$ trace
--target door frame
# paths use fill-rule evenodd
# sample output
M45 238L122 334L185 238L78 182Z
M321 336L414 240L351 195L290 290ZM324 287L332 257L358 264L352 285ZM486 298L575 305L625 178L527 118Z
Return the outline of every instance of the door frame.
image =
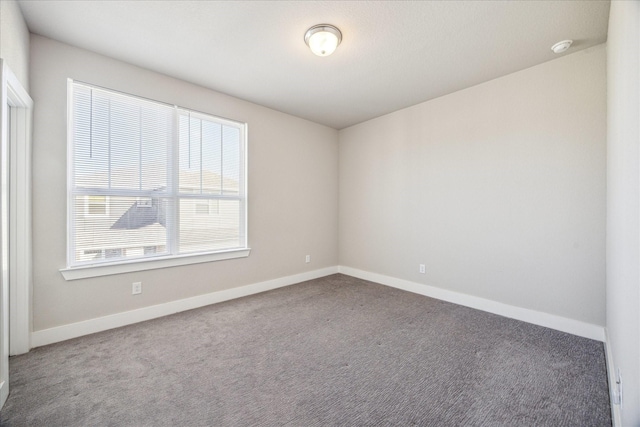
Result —
M24 354L31 349L32 318L31 313L32 287L32 275L31 176L32 123L33 101L19 81L4 62L3 64L3 81L7 98L11 111L10 166L10 182L9 249L10 253L9 280L9 307L10 323L9 346L10 355Z
M0 248L2 255L1 259L0 320L0 370L5 378L0 378L0 408L8 394L8 356L28 352L30 348L31 322L32 271L31 262L31 130L33 107L33 102L25 89L5 61L0 58L0 144L2 167L2 176L0 176L0 213L2 232ZM11 120L9 136L6 132L9 116Z

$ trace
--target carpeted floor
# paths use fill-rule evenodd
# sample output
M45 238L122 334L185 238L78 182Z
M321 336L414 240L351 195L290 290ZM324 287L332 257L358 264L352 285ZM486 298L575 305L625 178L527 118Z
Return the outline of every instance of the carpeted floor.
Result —
M10 359L11 394L0 416L0 424L10 426L388 426L611 426L603 347L601 343L341 275L334 275L280 289L44 347Z

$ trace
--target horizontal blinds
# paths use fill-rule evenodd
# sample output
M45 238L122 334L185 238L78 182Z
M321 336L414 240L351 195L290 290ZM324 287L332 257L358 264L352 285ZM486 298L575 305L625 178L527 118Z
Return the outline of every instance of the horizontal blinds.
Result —
M120 94L80 85L74 87L73 111L74 125L73 157L74 161L74 184L76 188L99 189L120 189L136 191L166 191L168 179L168 162L174 130L174 109L164 105Z
M209 116L181 110L179 122L179 178L179 251L182 253L242 246L241 214L243 210L242 189L244 185L241 164L241 129L237 126L223 123Z
M245 137L243 124L79 83L72 84L70 135L71 168L69 191L70 232L69 241L69 265L93 264L147 257L209 252L246 247L246 204L244 188Z

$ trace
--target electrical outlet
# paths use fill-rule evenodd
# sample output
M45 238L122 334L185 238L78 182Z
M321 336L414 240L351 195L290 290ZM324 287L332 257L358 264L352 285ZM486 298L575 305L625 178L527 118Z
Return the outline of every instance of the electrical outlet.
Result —
M305 260L306 263L310 263L311 259L310 255L306 255Z
M419 273L424 274L426 273L426 269L425 264L419 264Z
M133 282L132 285L132 295L141 294L142 292L142 282Z

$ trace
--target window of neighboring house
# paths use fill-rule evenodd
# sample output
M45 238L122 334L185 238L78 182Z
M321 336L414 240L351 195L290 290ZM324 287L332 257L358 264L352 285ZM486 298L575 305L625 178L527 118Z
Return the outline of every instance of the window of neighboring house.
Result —
M246 217L246 124L241 123L69 80L69 174L68 197L69 203L68 268L117 263L124 261L219 253L247 249Z
M157 251L157 247L155 246L145 246L143 249L145 255L151 255L156 253Z
M85 206L84 212L85 216L104 216L108 215L108 197L101 195L88 195L84 197Z
M194 204L195 214L198 215L219 215L219 200L208 200L206 201L199 201Z
M139 207L143 207L150 208L153 206L152 199L153 198L143 197L138 197L136 203L138 208Z
M199 202L195 203L195 214L198 215L209 215L210 212L209 205L208 201L204 202Z

